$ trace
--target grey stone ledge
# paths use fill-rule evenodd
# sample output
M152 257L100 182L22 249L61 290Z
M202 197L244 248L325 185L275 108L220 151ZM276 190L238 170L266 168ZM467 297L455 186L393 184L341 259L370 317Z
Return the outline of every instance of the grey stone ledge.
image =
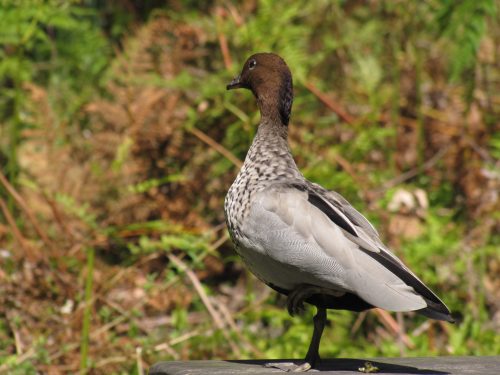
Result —
M321 373L334 375L363 374L359 369L365 366L365 362L369 362L380 370L372 374L415 374L456 375L460 374L479 375L500 375L500 356L472 356L458 357L451 356L447 357L392 358L354 359L341 358L335 359L322 359L319 369ZM290 362L301 363L301 360L282 359L284 360L230 360L224 361L218 360L181 361L158 362L149 369L149 375L233 375L252 375L256 374L267 375L274 375L286 372L276 369L263 367L264 363L277 362ZM307 373L317 373L313 369Z

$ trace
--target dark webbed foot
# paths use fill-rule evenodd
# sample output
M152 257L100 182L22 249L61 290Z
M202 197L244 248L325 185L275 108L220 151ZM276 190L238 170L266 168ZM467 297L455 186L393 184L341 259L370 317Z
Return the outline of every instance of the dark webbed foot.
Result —
M270 363L268 367L278 368L284 371L291 372L305 372L316 366L320 359L319 352L319 345L326 321L326 309L322 307L317 307L317 313L314 318L314 331L304 363L298 365L293 363ZM292 316L303 311L304 309L303 302L312 296L318 294L337 296L341 297L344 293L342 292L331 290L316 286L310 285L301 285L289 293L287 301L287 309Z
M321 337L326 321L326 309L319 307L317 313L314 318L314 328L313 335L304 363L298 364L290 362L285 362L267 363L264 367L270 367L279 369L286 372L305 372L310 370L316 366L320 359L319 352L319 348Z
M281 370L285 372L305 372L310 370L312 365L307 362L305 362L301 364L296 364L292 362L272 362L270 363L265 364L265 367L270 368L276 368Z

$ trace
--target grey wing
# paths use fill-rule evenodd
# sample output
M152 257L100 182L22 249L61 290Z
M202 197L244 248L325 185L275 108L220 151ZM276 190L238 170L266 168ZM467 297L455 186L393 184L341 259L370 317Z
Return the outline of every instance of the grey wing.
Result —
M256 195L245 223L244 228L253 242L252 246L259 249L276 264L282 264L297 271L288 275L288 279L296 277L299 283L306 282L321 286L348 291L357 295L372 305L394 311L408 311L426 308L427 304L424 298L402 279L400 274L396 273L379 258L371 256L381 252L377 241L360 231L360 227L354 224L344 212L339 210L324 197L318 195L301 185L275 184ZM397 264L406 272L406 266ZM391 254L390 258L398 259ZM304 280L305 275L310 279Z
M314 183L310 183L311 189L309 190L310 194L317 197L319 201L327 203L332 206L338 211L345 216L345 220L351 225L355 233L350 233L357 237L363 237L369 244L364 243L359 245L366 246L372 250L378 252L382 248L386 248L380 239L377 231L369 221L358 211L340 194L334 191L328 191L319 185Z
M319 209L338 225L349 228L345 234L354 242L359 245L359 249L374 259L398 277L425 299L427 306L431 309L433 313L444 314L446 321L451 319L449 310L444 304L413 272L382 243L376 230L366 218L360 213L344 198L338 193L326 190L315 184L311 184L312 187L309 191L309 200L315 204ZM431 316L440 319L444 316Z
M329 200L333 203L334 201L338 206L342 207L347 216L358 226L362 228L366 232L370 235L378 238L379 236L378 232L368 220L360 213L340 194L334 191L329 191L323 188L317 184L313 184L315 188L319 188L319 192L324 193Z

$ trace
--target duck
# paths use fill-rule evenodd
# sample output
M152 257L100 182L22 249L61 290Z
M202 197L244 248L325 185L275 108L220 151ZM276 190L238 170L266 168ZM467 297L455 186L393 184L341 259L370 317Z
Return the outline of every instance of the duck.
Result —
M286 297L286 307L292 316L304 310L304 302L317 308L313 321L313 333L304 361L297 363L270 363L266 365L288 371L303 372L318 366L320 359L319 350L321 338L327 319L327 308L358 312L376 308L399 312L414 311L431 319L454 322L450 310L382 241L375 227L341 195L306 179L296 165L288 143L288 132L294 95L292 74L284 59L275 53L255 53L247 59L240 73L226 86L226 90L247 89L253 93L260 113L260 121L254 138L240 170L225 196L224 207L227 228L236 251L246 266L259 280Z

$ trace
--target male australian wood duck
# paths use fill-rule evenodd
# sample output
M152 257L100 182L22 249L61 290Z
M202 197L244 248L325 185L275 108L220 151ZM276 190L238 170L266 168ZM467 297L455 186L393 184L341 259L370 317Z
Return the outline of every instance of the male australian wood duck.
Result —
M226 89L246 88L253 92L262 116L256 135L246 157L242 168L227 194L224 207L228 229L238 254L242 257L247 267L263 282L280 293L287 295L287 307L291 315L301 310L304 301L317 307L312 338L304 363L290 367L275 365L279 368L295 371L305 371L317 365L319 358L318 348L326 319L326 309L341 309L360 311L376 307L392 311L415 311L430 318L453 322L449 309L431 290L382 243L375 228L339 194L306 180L296 166L288 145L287 136L293 98L292 74L282 58L272 53L258 53L247 59L240 74L228 85Z

